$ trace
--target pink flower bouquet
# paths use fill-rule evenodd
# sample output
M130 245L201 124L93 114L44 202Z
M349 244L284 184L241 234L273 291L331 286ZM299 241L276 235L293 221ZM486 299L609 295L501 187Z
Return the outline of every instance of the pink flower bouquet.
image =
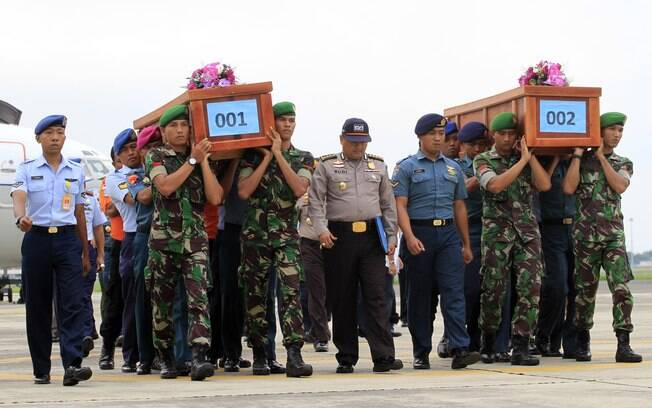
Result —
M521 86L528 85L538 85L557 86L561 87L570 85L565 74L562 70L561 64L547 61L541 61L534 66L529 67L525 73L519 78L519 83Z
M188 79L190 80L186 86L188 90L217 87L225 87L237 84L238 82L234 72L231 66L217 62L214 62L195 70Z

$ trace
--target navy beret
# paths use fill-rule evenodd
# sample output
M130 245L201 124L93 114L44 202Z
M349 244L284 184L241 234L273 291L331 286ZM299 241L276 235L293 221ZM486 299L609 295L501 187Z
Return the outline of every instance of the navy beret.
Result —
M439 127L445 127L447 123L447 119L441 115L433 113L422 116L419 120L418 120L415 127L415 131L416 135L421 136L427 133L433 129Z
M344 123L342 127L342 136L347 140L351 142L371 142L371 138L369 134L369 129L368 125L364 120L357 118L348 118Z
M114 140L113 149L116 155L119 154L122 147L126 144L132 139L135 141L137 140L137 136L134 130L129 128L122 131L118 134Z
M488 129L483 123L479 122L472 121L467 123L463 126L459 132L458 136L458 140L463 143L469 143L477 139L483 138L487 138L487 133Z
M50 127L59 126L65 128L67 123L67 118L63 115L49 115L38 122L35 128L35 134L38 135Z
M451 121L446 124L444 130L445 128L445 136L449 136L450 134L457 133L459 130L456 123Z

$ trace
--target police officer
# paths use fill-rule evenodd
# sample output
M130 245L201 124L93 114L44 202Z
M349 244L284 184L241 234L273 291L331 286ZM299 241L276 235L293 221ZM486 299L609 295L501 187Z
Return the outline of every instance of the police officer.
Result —
M371 351L374 373L402 369L403 363L395 357L395 349L389 325L389 318L385 293L385 254L393 255L396 245L396 210L386 166L380 157L365 153L367 145L371 140L367 123L363 119L353 118L345 120L340 137L343 152L320 157L320 164L315 171L309 195L309 215L318 233L323 248L326 269L327 301L332 309L333 341L338 350L336 357L338 362L337 373L352 373L359 357L356 315L358 288L360 286L367 316L366 335ZM387 248L382 244L385 236Z
M415 132L420 142L420 151L402 161L394 171L393 184L397 207L399 224L405 237L408 253L405 259L409 270L408 281L408 316L409 328L412 335L414 362L414 369L430 369L429 355L432 349L432 334L433 330L431 308L435 301L433 292L437 287L441 295L441 309L443 313L449 347L453 354L452 369L463 368L478 361L480 357L479 353L468 351L469 339L465 326L464 279L464 264L470 262L473 257L468 234L467 213L464 201L467 196L463 174L458 164L444 155L444 131L447 121L442 115L431 113L423 116L417 121Z
M295 104L289 102L281 102L274 105L275 127L270 129L267 134L272 143L270 149L248 150L241 161L238 179L238 196L248 201L249 206L244 219L241 236L242 242L242 258L241 275L245 285L248 335L254 352L253 373L257 375L265 375L270 373L264 346L268 323L265 317L267 302L268 271L273 268L279 279L281 298L279 306L283 343L287 351L286 376L291 377L312 376L312 366L304 363L301 354L304 333L299 296L300 272L301 267L298 230L298 213L295 208L295 200L305 194L310 183L314 162L312 154L296 149L292 143L296 122Z
M27 161L19 165L11 192L17 227L25 233L22 245L22 274L26 311L26 330L33 367L34 380L35 384L48 384L50 380L52 338L50 334L52 319L53 290L56 286L56 306L59 323L61 357L64 369L63 386L72 386L91 377L93 372L87 367L81 367L84 312L82 302L83 293L82 289L83 279L89 272L90 266L82 193L84 189L84 176L82 166L60 155L65 139L66 116L61 115L50 115L41 120L35 128L36 139L42 149L42 155L36 159Z
M600 116L601 136L602 140L599 148L586 153L580 148L576 148L562 186L564 193L576 195L577 205L577 213L573 231L575 263L576 312L575 321L578 330L576 357L576 361L591 361L589 332L593 325L593 315L595 307L595 300L601 268L605 270L613 301L613 326L618 342L615 358L617 362L626 362L637 363L642 361L642 356L631 351L629 336L633 329L631 314L633 306L633 296L627 284L632 278L626 253L623 220L621 209L621 194L628 189L633 171L633 163L627 158L617 155L614 150L621 140L626 119L624 113L610 112Z
M533 209L534 191L546 191L550 189L550 178L536 158L528 149L525 136L519 140L518 123L515 115L505 111L495 116L491 123L491 129L494 134L495 145L491 150L474 157L474 170L479 179L483 194L482 260L483 268L480 326L483 333L482 346L483 362L493 362L495 336L502 319L501 314L506 293L511 288L508 282L512 282L516 289L515 309L512 321L512 347L511 365L538 365L540 360L530 355L529 342L536 324L539 300L541 276L543 271L540 236Z

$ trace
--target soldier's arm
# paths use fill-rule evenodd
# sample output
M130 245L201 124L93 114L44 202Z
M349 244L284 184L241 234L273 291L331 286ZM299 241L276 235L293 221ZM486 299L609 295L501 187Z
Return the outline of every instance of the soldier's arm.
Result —
M480 187L479 181L477 177L476 176L472 176L465 179L465 186L468 192L474 191L475 190Z
M136 200L140 203L146 205L147 205L151 204L153 197L152 191L151 187L147 187L143 189L136 193Z
M530 167L532 171L532 175L534 187L540 192L544 192L550 190L551 184L550 176L537 159L535 155L531 155L529 162Z
M224 197L228 197L229 194L232 187L236 172L238 168L239 159L232 159L229 163L227 168L223 175L219 180L224 192Z
M310 171L305 172L301 172L301 174L297 174L292 168L285 158L281 153L274 153L274 156L277 162L285 180L297 199L307 192L310 182Z
M241 199L246 200L253 194L258 187L267 168L273 157L271 152L267 149L257 149L264 155L262 160L253 172L247 175L248 174L242 172L248 168L241 170L240 177L238 184L238 195Z
M575 193L579 184L580 178L580 167L581 159L575 156L581 156L585 150L581 148L576 148L572 157L568 168L565 176L561 184L563 193L567 195L571 195Z
M596 155L605 174L605 178L610 188L616 192L617 194L621 194L625 192L629 185L631 176L630 172L624 171L617 172L611 165L604 155Z
M222 202L223 196L223 190L218 181L216 176L212 170L208 161L208 156L200 163L202 174L204 193L205 193L207 202L212 205L217 205Z
M518 177L526 166L528 162L520 159L516 164L503 173L499 175L492 170L494 169L478 167L480 179L480 185L493 194L497 194L507 189Z
M195 167L186 162L178 169L169 175L161 161L152 161L151 169L149 175L152 182L156 188L164 197L168 197L174 193L181 186L194 170Z

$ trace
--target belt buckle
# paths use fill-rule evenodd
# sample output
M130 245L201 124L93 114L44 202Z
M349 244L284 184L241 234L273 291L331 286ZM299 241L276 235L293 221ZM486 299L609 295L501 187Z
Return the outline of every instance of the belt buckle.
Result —
M52 226L48 228L48 233L50 234L54 234L58 233L58 227L54 226Z
M366 232L367 228L367 223L364 221L357 221L352 223L352 231L356 233L361 233Z
M569 218L571 217L567 218L563 218L562 221L563 225L571 225L573 222L573 218Z
M438 226L442 226L444 223L444 221L440 219L436 219L434 220L433 221L433 226L438 227Z

